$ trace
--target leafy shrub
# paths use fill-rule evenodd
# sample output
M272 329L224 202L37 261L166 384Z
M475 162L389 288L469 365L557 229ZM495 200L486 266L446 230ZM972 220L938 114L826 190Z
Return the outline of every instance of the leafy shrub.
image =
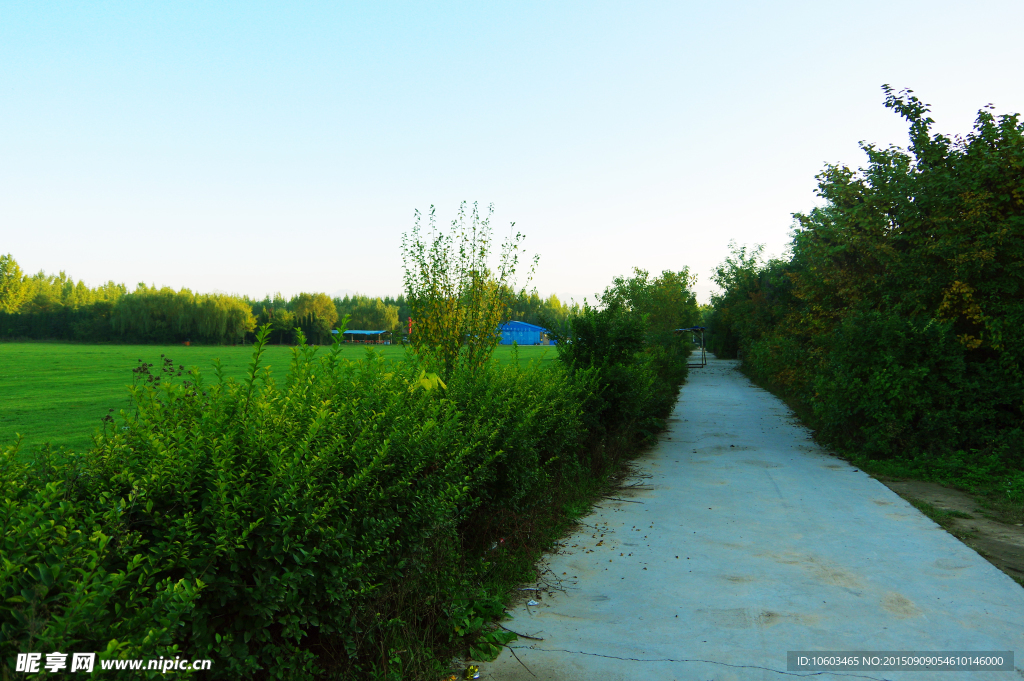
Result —
M124 527L124 500L104 495L90 502L69 498L67 485L43 464L32 467L16 459L17 447L8 447L0 456L0 485L2 489L2 561L0 565L0 635L5 660L12 660L17 652L83 649L99 652L99 658L172 655L178 650L173 644L173 635L193 605L198 593L198 584L156 575L161 569L139 544L117 539L116 532ZM104 641L94 637L97 630L104 632Z
M160 368L142 362L135 372L131 410L109 419L90 452L21 463L10 447L0 460L4 541L0 655L10 662L18 652L99 651L105 657L131 658L182 655L214 659L213 678L406 677L444 666L433 655L461 642L478 656L492 656L511 636L484 623L497 614L494 597L477 585L492 560L502 560L487 548L521 518L556 503L559 485L591 478L591 449L607 450L600 439L628 439L660 404L656 367L668 360L644 352L617 354L593 367L486 365L458 370L446 384L415 362L389 362L370 352L362 363L342 360L338 344L322 355L299 339L287 377L280 384L260 362L270 329L261 329L246 379L240 382L186 371L167 357ZM599 407L603 436L589 432L592 407ZM626 417L607 411L609 399Z
M975 407L968 403L963 348L956 342L949 325L933 321L920 325L908 319L871 311L854 315L844 320L836 332L824 340L825 359L815 378L813 408L824 435L847 447L853 446L871 459L941 451L950 443L963 441L961 430L968 431L975 419Z
M522 512L549 502L553 483L566 466L571 467L581 439L586 435L583 411L587 396L596 388L587 374L574 380L561 368L546 370L523 370L515 364L501 366L491 363L474 372L460 372L448 385L447 398L458 404L464 419L489 435L491 447L497 452L493 461L477 480L473 495L486 504L489 513L504 509L513 512Z
M806 345L793 337L781 334L773 333L754 340L744 339L745 353L743 359L745 367L754 375L790 395L806 396L809 391L809 363L813 361Z
M626 451L649 440L664 425L662 420L670 411L680 384L685 380L687 351L677 336L662 336L663 344L651 344L646 316L614 301L600 309L585 305L580 314L569 320L569 335L560 339L558 346L559 357L573 375L583 372L593 372L597 388L589 398L585 408L587 429L609 452L595 451L591 463L594 473L616 464L619 449Z

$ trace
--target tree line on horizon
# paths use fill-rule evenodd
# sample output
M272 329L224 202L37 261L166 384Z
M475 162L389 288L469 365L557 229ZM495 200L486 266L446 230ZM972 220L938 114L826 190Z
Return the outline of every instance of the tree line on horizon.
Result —
M222 293L206 294L139 283L134 290L112 280L93 288L61 271L57 276L41 272L25 276L13 256L0 254L0 340L55 340L89 342L178 343L226 344L252 341L257 325L271 324L271 343L296 343L296 328L301 330L309 342L326 343L339 320L349 317L348 329L399 331L407 330L410 309L404 295L373 297L356 294L333 298L324 293L300 293L288 299L278 292L260 300ZM574 303L565 305L553 294L544 299L535 291L512 295L508 318L542 326L561 325L580 308Z

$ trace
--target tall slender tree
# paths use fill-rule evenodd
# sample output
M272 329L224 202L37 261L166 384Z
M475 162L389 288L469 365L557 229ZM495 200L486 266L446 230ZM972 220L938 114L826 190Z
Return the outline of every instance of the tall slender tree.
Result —
M23 300L25 292L25 278L18 264L11 255L0 255L0 312L17 312Z

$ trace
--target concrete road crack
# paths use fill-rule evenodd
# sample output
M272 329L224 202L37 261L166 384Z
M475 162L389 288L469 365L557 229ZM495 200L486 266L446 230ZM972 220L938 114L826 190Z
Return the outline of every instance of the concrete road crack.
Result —
M623 657L591 652L549 648L538 648L531 646L512 646L509 650L529 650L533 652L558 652L631 662L656 663L660 662L681 663L701 663L739 669L752 669L761 670L785 676L808 677L827 675L849 678L869 679L873 681L892 681L892 679L833 671L807 672L794 672L755 665L741 665L700 658L639 658Z

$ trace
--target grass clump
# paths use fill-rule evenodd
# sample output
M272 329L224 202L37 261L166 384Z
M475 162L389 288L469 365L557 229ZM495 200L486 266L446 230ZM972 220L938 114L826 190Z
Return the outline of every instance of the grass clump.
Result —
M944 509L937 507L930 503L920 499L912 497L905 497L908 502L930 519L961 540L969 539L974 533L964 531L958 528L953 519L970 519L974 518L970 514L960 511L952 509Z

